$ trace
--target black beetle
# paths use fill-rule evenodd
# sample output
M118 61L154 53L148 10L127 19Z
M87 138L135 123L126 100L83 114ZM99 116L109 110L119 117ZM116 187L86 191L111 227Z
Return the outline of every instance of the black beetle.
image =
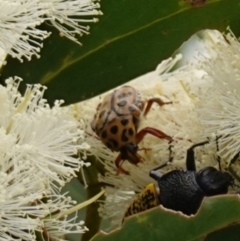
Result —
M234 177L228 172L222 171L219 164L219 170L211 166L206 167L197 172L196 169L194 154L194 148L207 144L208 140L194 145L187 150L186 165L187 170L182 169L169 171L168 173L162 174L156 171L167 165L168 162L151 170L149 174L153 179L157 181L160 191L158 192L154 184L149 184L133 201L125 213L124 218L133 214L143 211L161 204L166 208L181 212L187 215L195 214L198 210L204 197L218 195L227 193L229 187L234 185Z

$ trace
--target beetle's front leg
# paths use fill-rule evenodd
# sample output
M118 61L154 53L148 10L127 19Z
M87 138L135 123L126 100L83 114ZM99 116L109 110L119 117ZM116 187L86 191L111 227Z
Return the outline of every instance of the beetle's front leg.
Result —
M194 149L199 146L202 146L209 143L209 141L205 141L203 142L197 143L193 145L187 150L186 165L187 170L192 171L196 171L196 166L195 162Z
M163 175L164 174L162 174L159 172L156 171L168 165L169 161L168 161L166 162L165 163L154 168L149 172L149 176L155 180L157 181L160 180Z
M136 142L137 144L140 143L146 134L150 134L157 137L161 139L165 139L169 141L173 141L172 137L169 136L163 132L157 129L150 127L146 127L139 131L136 135Z
M145 110L143 115L146 116L151 108L152 104L155 103L156 103L160 106L162 106L166 104L172 104L173 102L171 101L165 102L160 98L152 98L148 100L147 103Z
M127 171L123 168L121 166L123 163L123 161L120 153L115 160L115 164L117 168L117 172L116 175L119 175L121 173L125 173L123 174L129 175L129 172Z
M121 165L123 164L123 160L121 152L117 157L115 161L116 166L118 170L117 169L117 174L118 176L121 172L125 174L129 175L129 172L124 169ZM136 165L140 162L143 162L144 160L144 158L136 153L132 156L134 158L128 158L127 161L131 163L133 165L138 166Z

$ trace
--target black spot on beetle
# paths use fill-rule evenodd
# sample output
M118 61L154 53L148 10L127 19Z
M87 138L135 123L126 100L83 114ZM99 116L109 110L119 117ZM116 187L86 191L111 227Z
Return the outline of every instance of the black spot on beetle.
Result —
M102 133L101 137L104 139L107 137L107 133L105 129Z
M133 136L134 132L132 128L129 128L128 131L129 135L132 136Z
M115 124L115 126L113 126L110 128L110 132L113 134L116 134L118 132L118 128Z
M125 126L129 123L129 120L127 119L122 119L121 122L122 125Z
M112 149L112 147L111 143L107 142L106 145L109 149Z
M109 139L109 141L112 145L113 147L117 148L118 146L118 142L117 141L113 139Z
M126 105L127 103L128 102L124 100L122 101L117 103L118 106L122 107Z
M127 136L126 135L127 129L124 129L122 132L121 139L123 142L127 142L129 140Z

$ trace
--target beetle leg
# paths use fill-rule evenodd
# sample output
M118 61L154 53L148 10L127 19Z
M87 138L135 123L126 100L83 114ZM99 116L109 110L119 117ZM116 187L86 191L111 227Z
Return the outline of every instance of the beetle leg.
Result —
M164 175L162 174L161 173L156 170L158 170L168 165L169 161L168 161L163 164L154 168L149 172L149 176L155 180L157 181Z
M169 136L163 132L157 129L151 127L147 127L139 131L136 135L136 142L137 144L140 143L146 134L150 134L155 136L161 139L165 139L169 141L173 141L172 137Z
M129 172L122 168L121 166L123 163L123 161L121 157L121 154L119 154L116 159L115 162L116 168L117 166L117 171L116 175L119 175L121 173L125 173L123 174L129 175Z
M116 166L118 170L117 169L117 174L118 176L121 172L125 174L129 175L129 172L127 171L123 168L122 167L123 162L121 154L121 152L117 157L115 161ZM136 167L139 162L143 162L144 160L144 158L136 153L135 156L136 154L136 159L130 159L132 158L127 159L128 161L129 162L134 165L135 165Z
M203 142L197 143L191 146L187 151L186 164L187 170L192 171L196 171L195 159L194 154L194 149L199 146L202 146L209 143L209 141L205 141Z
M143 115L146 116L148 113L153 103L155 102L160 106L162 106L166 104L170 104L174 103L172 101L166 102L165 103L162 99L158 98L152 98L147 101L147 105L146 107Z

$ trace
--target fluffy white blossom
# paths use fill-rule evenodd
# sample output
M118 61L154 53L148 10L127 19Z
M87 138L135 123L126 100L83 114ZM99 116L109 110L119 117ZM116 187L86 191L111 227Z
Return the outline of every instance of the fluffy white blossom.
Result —
M19 78L12 79L7 79L7 88L0 86L0 93L2 100L0 107L1 111L0 118L1 129L12 138L13 146L8 152L12 154L14 163L18 164L23 162L28 165L36 168L36 172L45 177L51 185L57 184L61 186L75 175L75 171L78 171L83 163L76 156L79 149L85 150L89 147L84 140L84 134L79 123L73 119L70 109L60 107L61 102L56 102L53 108L50 108L45 99L42 99L45 88L40 85L28 86L23 97L17 89L20 82Z
M46 240L51 237L52 240L57 240L62 241L66 240L64 235L71 233L83 233L89 230L84 225L84 221L79 221L81 222L77 222L78 212L73 212L73 217L69 217L69 215L64 215L65 212L70 209L74 205L76 205L76 201L72 200L71 199L70 197L65 195L56 195L51 197L46 205L49 206L50 212L54 215L49 215L49 216L43 219L43 223L44 227L42 234L43 236Z
M50 32L41 30L36 27L46 21L55 27L60 31L60 35L66 37L79 44L80 44L77 37L89 33L89 27L85 23L97 22L98 18L93 18L90 16L102 15L101 11L97 10L100 6L99 3L94 0L15 0L0 0L0 47L5 53L10 55L14 58L16 58L23 62L23 57L31 61L32 56L40 57L39 53L43 45L43 40L49 36Z
M2 162L1 158L0 177L0 209L1 215L0 217L1 225L0 240L16 240L16 238L24 240L35 240L35 231L41 231L42 222L40 218L44 217L48 212L47 208L46 208L40 204L34 204L35 200L39 200L43 197L44 189L44 180L40 177L36 177L33 175L34 169L29 167L26 171L27 166L23 164L16 167L15 168L11 160Z
M14 58L18 58L22 62L24 57L30 60L32 56L40 57L39 53L42 46L42 41L49 36L50 33L37 29L36 26L38 26L45 21L48 17L44 17L47 12L46 4L42 4L41 9L37 0L27 0L23 1L15 0L0 0L0 48L4 50L6 54L10 55Z
M89 34L90 27L85 23L97 22L99 18L91 18L90 16L102 15L102 12L98 10L101 7L97 0L77 0L73 1L59 0L38 0L43 3L48 3L49 7L49 11L47 15L51 24L59 30L61 36L64 36L77 43L81 45L77 38L78 37L84 34Z
M61 101L57 101L51 109L43 97L45 89L42 85L27 86L25 94L21 95L18 90L21 79L17 77L14 78L9 78L6 82L6 87L0 85L0 179L0 217L1 225L0 240L15 240L17 239L29 241L36 240L36 232L40 232L46 238L54 238L54 240L64 240L64 235L68 233L80 233L88 231L83 222L76 222L77 209L72 210L74 217L69 219L69 213L65 211L72 207L77 203L67 196L60 193L61 187L72 178L81 167L90 164L83 161L82 157L84 158L89 147L84 138L83 126L73 116L71 108L60 108Z
M188 91L196 96L196 109L200 120L203 125L203 132L202 136L206 136L213 137L212 146L214 146L216 137L218 137L218 141L219 149L218 154L228 167L234 157L237 159L240 151L240 142L239 138L240 132L240 128L239 124L240 120L240 113L239 109L240 101L240 43L230 31L226 34L223 35L216 31L211 32L205 32L202 43L206 50L207 54L198 53L197 57L198 63L195 68L204 70L205 72L201 81L193 81L187 84Z

